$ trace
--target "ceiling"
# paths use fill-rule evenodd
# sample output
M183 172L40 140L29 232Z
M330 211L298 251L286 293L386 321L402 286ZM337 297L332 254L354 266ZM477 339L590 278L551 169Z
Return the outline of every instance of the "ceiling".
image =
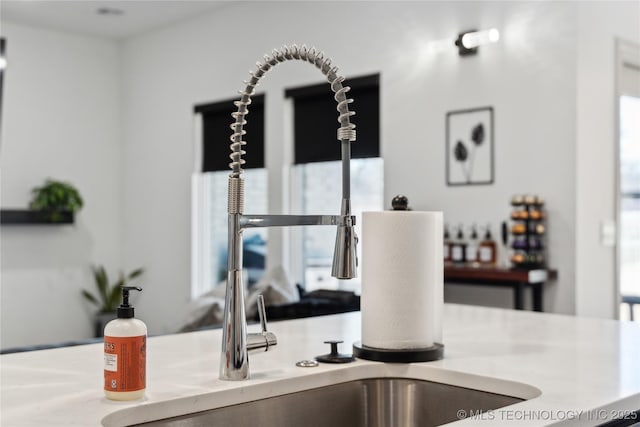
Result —
M10 21L47 28L115 39L124 39L195 16L203 12L222 7L231 2L227 1L203 0L123 0L118 1L104 0L1 0L0 5L1 19ZM122 11L122 14L98 14L100 8Z

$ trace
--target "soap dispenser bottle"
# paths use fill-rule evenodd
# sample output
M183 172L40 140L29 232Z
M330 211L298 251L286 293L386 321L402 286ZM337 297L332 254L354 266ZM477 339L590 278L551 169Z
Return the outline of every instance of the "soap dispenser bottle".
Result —
M134 308L129 303L129 292L133 290L142 291L140 287L122 286L122 303L117 310L117 318L109 322L104 328L104 390L107 398L113 400L134 400L144 397L146 384L146 347L147 329L146 324L134 317Z

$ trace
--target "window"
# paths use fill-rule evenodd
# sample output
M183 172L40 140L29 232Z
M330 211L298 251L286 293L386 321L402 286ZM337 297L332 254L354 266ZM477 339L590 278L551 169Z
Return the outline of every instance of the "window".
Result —
M298 244L300 257L296 259L292 257L299 265L298 281L304 284L307 291L318 289L335 289L359 291L361 272L358 268L358 278L349 280L339 280L331 277L331 268L336 231L336 227L301 227L293 238L302 240ZM298 194L296 203L303 214L339 214L341 199L341 161L326 162L302 164L294 166L294 194ZM361 237L361 224L362 212L382 209L384 204L383 197L383 162L381 158L368 158L364 159L352 159L351 164L351 177L352 213L357 217L356 234ZM358 256L361 260L361 245L358 245Z
M227 265L227 184L230 171L228 166L230 153L229 144L231 115L236 109L233 103L235 99L203 105L197 105L194 109L196 124L196 143L197 151L195 171L192 181L192 213L192 297L194 298L208 291L226 279ZM264 95L257 95L252 98L250 109L250 119L245 127L247 134L245 138L251 149L247 151L244 177L250 184L245 187L245 211L250 212L267 212L267 175L264 166ZM266 253L266 229L252 229L244 232L243 263L245 280L250 284L255 283L264 274Z
M287 90L285 95L293 100L294 124L294 163L292 181L292 211L304 214L339 214L341 202L341 185L340 142L336 139L337 119L336 103L327 83ZM357 216L356 232L360 234L361 212L369 210L381 210L383 206L383 165L379 148L379 75L374 75L344 81L351 89L347 96L354 99L351 109L357 113L352 120L357 126L357 141L352 144L351 179L352 213ZM328 289L360 290L360 279L340 280L330 277L336 227L299 227L291 231L291 245L292 275L296 281L303 284L308 291L320 288Z

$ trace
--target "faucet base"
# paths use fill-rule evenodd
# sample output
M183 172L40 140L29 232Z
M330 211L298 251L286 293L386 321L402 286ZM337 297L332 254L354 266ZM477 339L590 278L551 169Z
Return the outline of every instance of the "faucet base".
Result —
M244 302L244 289L241 270L230 270L228 273L223 326L223 340L220 369L220 379L225 380L244 380L249 378L249 364L247 355L246 334L246 322Z

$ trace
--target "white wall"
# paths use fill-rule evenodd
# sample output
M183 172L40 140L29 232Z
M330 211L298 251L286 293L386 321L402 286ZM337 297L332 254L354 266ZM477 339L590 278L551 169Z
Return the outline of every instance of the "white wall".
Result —
M333 3L256 2L235 4L196 18L128 40L119 44L3 23L2 33L8 37L11 66L7 79L2 154L2 206L26 206L29 189L50 175L75 182L88 201L75 228L2 228L2 324L17 324L29 316L22 307L46 306L50 328L63 331L73 323L74 333L54 340L90 335L78 290L89 282L88 262L102 262L112 269L145 266L144 293L138 299L137 314L146 321L152 334L176 331L185 315L190 295L190 178L193 168L193 104L234 97L255 61L272 48L293 42L315 45L329 54L347 77L381 72L381 123L386 201L399 192L409 195L413 208L443 210L448 223L491 222L495 226L509 214L509 198L514 194L537 193L547 198L551 266L559 268L560 279L549 286L545 298L546 310L564 313L611 315L596 302L613 297L613 291L594 282L613 283L613 266L607 264L600 274L602 250L593 236L600 218L612 218L613 148L607 149L602 168L600 132L613 133L612 120L599 127L604 113L612 115L613 35L622 34L633 39L638 5L628 2L609 11L607 4L586 5L575 2L351 2ZM445 112L487 104L495 108L496 184L482 187L446 187L444 167ZM281 145L285 127L283 89L322 81L320 73L307 63L280 64L258 88L267 94L267 163L273 188L285 188L287 150ZM421 54L425 42L452 36L465 29L499 27L501 43L481 48L477 57L459 58L454 50L433 57ZM455 286L446 292L450 301L512 306L510 291ZM51 341L49 329L29 323L18 335L32 334L36 342ZM276 234L270 235L269 265L279 264L282 239ZM287 212L285 191L270 194L270 213ZM594 167L605 180L597 188L601 196L591 199ZM33 127L24 111L51 118ZM593 84L598 105L585 107ZM20 54L33 63L18 74ZM590 45L604 56L592 58ZM609 17L601 29L599 16ZM73 301L67 308L57 300Z
M172 331L178 326L189 298L189 177L192 170L192 110L193 104L234 97L248 71L262 54L285 43L303 42L323 48L347 76L381 72L382 120L382 149L385 160L386 200L400 192L408 195L415 209L441 209L450 223L492 222L494 226L508 215L510 196L522 193L538 193L548 201L551 263L560 270L560 279L550 286L545 301L549 311L572 313L575 309L574 267L575 263L575 81L577 25L574 5L566 3L428 3L344 2L337 13L334 3L302 3L245 3L125 42L123 48L124 83L123 98L125 206L124 239L125 263L149 267L147 292L139 306L154 333ZM453 188L445 186L444 159L444 121L447 110L494 105L496 117L496 184L484 187ZM281 64L267 76L259 89L267 94L267 161L272 188L281 188L285 154L281 142L284 127L282 89L322 81L322 76L309 64ZM455 50L435 57L422 56L421 49L425 41L450 37L462 29L495 27L502 31L502 41L469 58L459 58ZM270 212L284 211L285 195L271 193ZM463 287L448 293L451 299L470 301ZM269 251L270 264L279 262L279 246ZM491 290L484 289L475 296L490 303ZM511 305L511 294L506 291L497 291L507 306Z
M577 134L576 155L577 207L579 214L576 218L576 252L577 314L610 318L617 316L619 301L617 287L614 279L616 272L615 247L601 245L601 225L605 222L617 222L615 186L618 174L617 165L617 104L615 83L616 69L616 54L615 39L619 38L640 44L640 2L582 2L579 8L578 20L579 26L577 88Z
M73 226L2 226L1 348L87 338L92 335L89 309L81 298L80 289L94 287L89 268L90 263L102 263L112 270L120 266L121 198L119 121L118 112L120 83L118 49L115 42L28 27L2 20L2 36L7 38L8 67L4 84L1 159L1 204L3 208L26 208L30 199L30 190L49 177L72 182L84 198L85 205Z

